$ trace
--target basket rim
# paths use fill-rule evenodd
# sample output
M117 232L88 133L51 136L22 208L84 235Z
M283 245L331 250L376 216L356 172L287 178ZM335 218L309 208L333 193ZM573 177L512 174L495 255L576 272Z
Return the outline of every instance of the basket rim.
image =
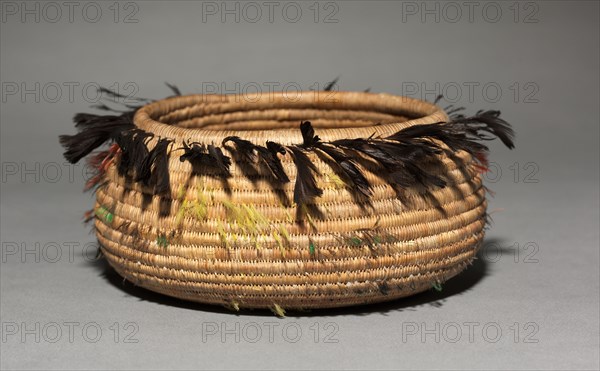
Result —
M158 137L202 143L219 143L227 136L238 136L251 141L259 142L269 140L275 140L284 145L294 144L302 141L302 135L297 128L268 129L258 130L223 130L180 127L161 122L158 118L178 110L186 111L193 107L208 110L230 105L228 113L254 110L277 109L284 111L288 109L329 109L362 110L400 114L416 117L408 120L371 126L357 127L319 128L319 136L324 140L330 140L376 136L387 136L407 127L448 121L448 116L442 108L430 102L414 98L384 93L340 91L302 91L297 93L298 99L294 101L285 96L286 92L275 92L268 94L198 94L170 97L152 102L138 109L134 117L135 126ZM331 101L331 94L335 94L335 101Z

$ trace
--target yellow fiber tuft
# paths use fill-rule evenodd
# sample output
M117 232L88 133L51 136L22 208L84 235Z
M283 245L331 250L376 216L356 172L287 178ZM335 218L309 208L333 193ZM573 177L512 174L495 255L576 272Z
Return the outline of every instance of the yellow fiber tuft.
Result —
M286 312L282 307L277 304L272 304L274 305L270 308L272 312L276 315L281 318L285 318L285 314Z
M327 182L331 183L336 189L341 189L346 187L346 183L336 174L332 173L328 173L327 175L326 173L326 178Z

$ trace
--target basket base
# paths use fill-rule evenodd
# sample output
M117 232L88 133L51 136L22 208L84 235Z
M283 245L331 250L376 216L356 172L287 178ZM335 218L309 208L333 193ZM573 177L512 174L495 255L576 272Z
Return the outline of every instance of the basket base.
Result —
M298 284L297 293L285 295L267 294L276 290L276 285L269 287L253 288L247 292L240 292L233 294L226 292L208 292L194 287L194 283L156 277L128 269L126 264L118 257L101 247L103 253L110 265L121 276L136 285L154 292L184 300L205 304L222 306L232 310L247 309L273 309L276 305L287 310L299 310L329 308L337 308L379 303L391 301L421 293L431 289L437 283L442 283L457 275L469 266L479 250L480 242L471 249L460 255L460 262L450 265L446 268L405 277L391 278L384 281L374 282L339 283L333 287L324 288L318 292L312 292Z

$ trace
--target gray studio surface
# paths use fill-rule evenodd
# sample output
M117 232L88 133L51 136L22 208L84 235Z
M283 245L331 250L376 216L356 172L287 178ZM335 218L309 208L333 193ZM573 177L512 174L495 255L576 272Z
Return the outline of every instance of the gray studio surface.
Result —
M317 5L321 12L315 16L312 3L296 2L305 14L294 24L275 11L273 22L243 13L238 21L208 14L200 2L138 1L116 14L107 3L97 2L105 14L94 24L75 11L73 21L48 13L35 20L8 12L0 25L2 100L1 111L1 219L2 260L0 271L2 337L0 359L2 369L550 369L599 369L599 7L597 2L540 2L529 5L497 1L504 14L496 23L480 15L485 3L477 3L473 20L450 13L421 18L419 3L352 1ZM235 315L223 309L187 303L146 291L122 280L102 262L91 261L93 236L80 222L84 211L92 207L93 197L83 193L82 166L65 166L57 135L74 132L71 118L75 112L89 112L90 98L83 90L87 83L108 85L133 83L139 96L158 98L171 94L162 82L173 82L186 94L217 86L223 90L253 89L255 83L267 89L265 83L296 84L308 90L315 83L323 84L339 75L341 90L371 90L434 99L436 84L450 96L459 93L470 114L481 108L499 109L517 131L516 150L510 151L494 141L490 157L497 169L486 184L496 193L489 206L494 222L487 235L484 250L471 268L446 284L441 292L434 291L396 302L365 307L290 315L282 320L265 311ZM137 23L122 22L129 14Z

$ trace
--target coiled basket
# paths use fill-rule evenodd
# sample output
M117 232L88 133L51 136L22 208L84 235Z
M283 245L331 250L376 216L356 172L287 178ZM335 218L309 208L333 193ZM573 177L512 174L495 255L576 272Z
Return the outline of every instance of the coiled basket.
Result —
M233 308L270 308L280 314L286 309L340 307L394 300L438 287L468 267L482 242L486 220L486 201L480 173L485 170L485 146L478 142L497 136L510 147L512 132L496 111L481 112L469 118L428 102L386 94L323 91L292 94L175 96L159 101L143 101L133 111L115 115L76 115L79 134L61 137L67 159L76 162L106 141L114 143L108 149L88 157L99 173L88 185L97 195L94 211L90 213L104 257L119 274L136 285L177 298Z

